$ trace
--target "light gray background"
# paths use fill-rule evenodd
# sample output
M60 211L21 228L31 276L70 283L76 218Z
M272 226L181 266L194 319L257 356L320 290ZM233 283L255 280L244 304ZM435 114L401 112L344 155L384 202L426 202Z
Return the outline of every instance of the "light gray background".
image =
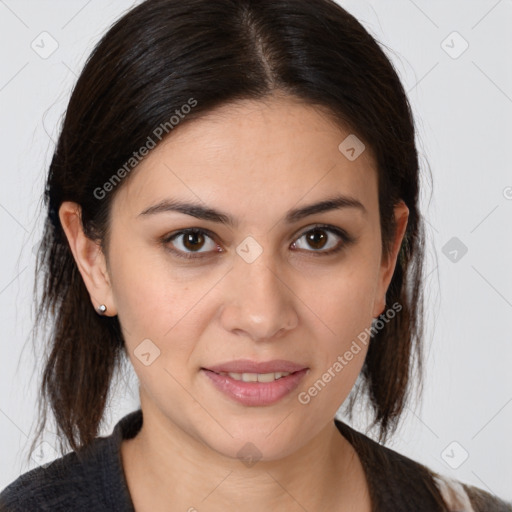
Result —
M433 191L424 179L423 210L428 222L428 252L426 288L428 353L423 401L405 414L403 424L390 446L444 474L484 488L507 499L512 499L512 337L509 323L512 311L512 179L510 149L512 142L512 4L510 0L472 1L353 0L340 2L383 44L402 78L415 112L422 168L432 168ZM31 467L22 464L34 426L37 377L28 336L32 326L33 249L40 236L39 203L61 116L77 76L94 44L113 22L134 3L129 1L80 0L44 1L0 0L0 91L2 146L0 205L1 262L0 289L0 320L2 328L0 427L0 489ZM107 435L120 417L138 406L133 375L130 386L117 393L102 432ZM467 247L467 253L453 261L453 236ZM30 45L49 52L52 43L46 30L59 46L48 58L42 58ZM42 458L52 459L50 430Z

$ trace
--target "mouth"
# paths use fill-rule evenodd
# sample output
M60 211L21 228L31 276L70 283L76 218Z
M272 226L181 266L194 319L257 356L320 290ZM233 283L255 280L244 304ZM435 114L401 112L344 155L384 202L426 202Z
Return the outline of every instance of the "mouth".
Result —
M309 368L289 362L285 362L255 363L250 364L238 362L230 363L231 367L227 369L225 364L217 367L201 368L200 372L207 377L210 384L226 398L246 406L265 406L274 404L283 399L293 391L308 372ZM254 366L267 367L262 371L254 371ZM280 365L280 370L267 371L271 367L275 368ZM233 367L235 366L238 371L233 371Z
M259 362L247 359L240 359L206 367L203 368L217 373L263 374L274 373L293 373L307 368L306 365L297 363L287 360L278 359L264 362Z
M258 382L263 383L272 382L279 379L286 377L297 372L282 372L260 373L246 373L224 372L213 372L223 376L227 376L237 381L246 382Z

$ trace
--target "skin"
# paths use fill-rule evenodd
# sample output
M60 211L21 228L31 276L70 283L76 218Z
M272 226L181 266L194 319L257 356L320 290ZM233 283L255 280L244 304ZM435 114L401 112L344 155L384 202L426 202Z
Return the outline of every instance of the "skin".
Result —
M367 482L358 455L333 424L334 415L353 387L368 351L366 346L305 406L297 399L300 392L307 391L386 307L385 298L407 222L408 210L403 202L395 207L397 228L391 257L382 257L375 161L369 148L351 162L337 148L349 133L320 111L289 97L275 95L263 101L241 101L221 107L205 117L177 127L162 144L153 149L117 192L112 204L111 237L106 254L82 233L77 204L63 202L59 214L74 256L90 294L93 307L108 305L107 315L119 315L128 354L141 384L139 389L144 421L140 434L120 447L130 493L137 511L202 510L331 510L367 511L371 509ZM239 358L261 361L288 359L310 368L297 389L273 405L256 407L236 403L216 389L199 369ZM191 201L226 212L238 221L236 227L175 212L140 215L141 211L167 198ZM291 224L283 222L287 211L324 200L342 193L361 201L366 211L355 208L335 209L311 215ZM357 240L337 253L323 256L317 254L344 243L339 236L324 229L325 246L309 244L305 235L319 223L341 228ZM207 229L211 234L186 246L184 235L164 244L160 238L188 227ZM264 251L250 264L235 251L248 235L254 238ZM147 367L133 353L145 338L159 348L161 354ZM255 445L262 457L250 468L236 455L248 441ZM188 253L199 251L203 259L185 259L172 254L169 248Z

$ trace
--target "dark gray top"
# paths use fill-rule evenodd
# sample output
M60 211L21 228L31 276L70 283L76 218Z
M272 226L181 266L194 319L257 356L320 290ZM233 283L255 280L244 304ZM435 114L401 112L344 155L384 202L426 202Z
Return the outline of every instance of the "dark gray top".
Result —
M107 511L134 512L122 465L120 449L122 439L134 438L142 426L142 413L140 409L123 417L116 425L110 436L99 437L79 454L72 452L43 467L36 468L22 475L0 493L0 512L16 512L49 511L54 512L75 511ZM430 477L431 473L426 467L376 442L336 419L336 425L341 433L354 447L360 458L369 482L373 512L431 512L447 510L439 492ZM512 512L512 505L474 487L463 485L475 512Z

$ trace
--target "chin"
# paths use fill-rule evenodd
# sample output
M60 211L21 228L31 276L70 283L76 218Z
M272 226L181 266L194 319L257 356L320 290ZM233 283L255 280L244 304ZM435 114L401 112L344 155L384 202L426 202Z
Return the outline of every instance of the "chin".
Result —
M260 422L254 419L247 418L247 422L237 419L231 425L228 421L223 424L223 435L218 435L218 430L199 433L202 442L216 452L231 459L237 459L250 468L256 461L271 461L281 459L290 455L300 448L300 438L296 432L290 432L290 424L285 430L282 420L274 416L270 422L268 418ZM286 417L286 414L279 417Z

